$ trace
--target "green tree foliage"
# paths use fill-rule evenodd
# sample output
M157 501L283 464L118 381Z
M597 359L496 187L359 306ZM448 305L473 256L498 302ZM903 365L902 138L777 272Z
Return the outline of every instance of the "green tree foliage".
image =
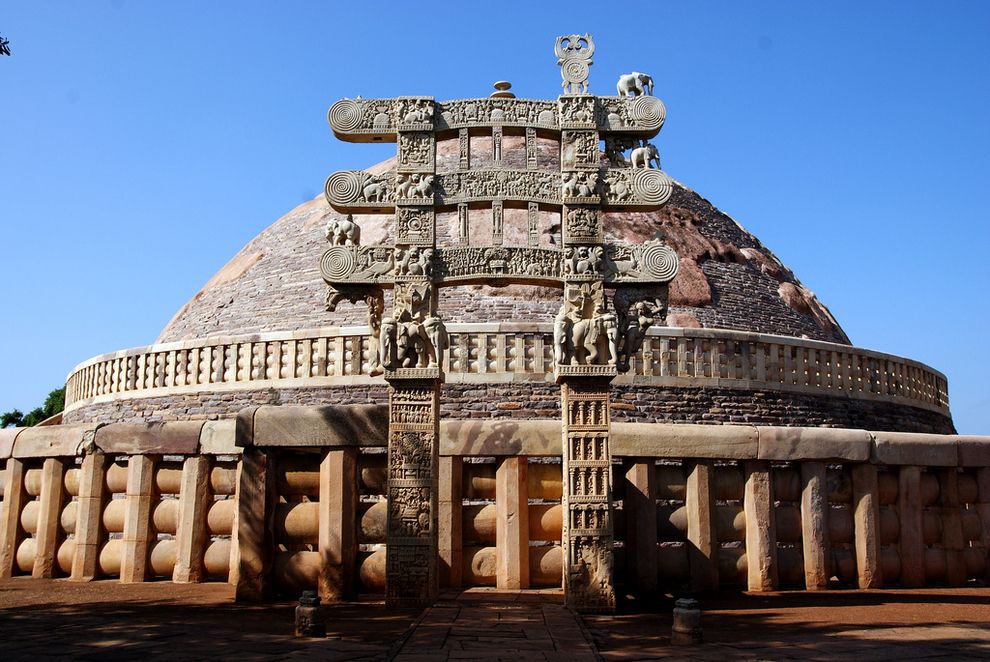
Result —
M25 414L16 409L3 413L0 417L0 428L13 427L31 427L61 412L64 408L65 387L49 392L42 407L38 407Z

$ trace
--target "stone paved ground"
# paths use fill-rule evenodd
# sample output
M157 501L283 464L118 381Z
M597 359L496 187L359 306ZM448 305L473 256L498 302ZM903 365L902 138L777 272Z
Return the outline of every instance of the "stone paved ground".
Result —
M883 591L863 591L792 592L769 594L725 594L699 598L703 612L704 645L685 649L669 645L673 600L662 600L643 609L652 613L618 615L612 618L587 615L584 619L603 660L687 659L708 660L856 660L990 660L990 588Z
M40 658L119 660L138 658L272 660L322 659L339 660L453 660L457 659L560 660L579 662L586 660L696 659L825 660L990 659L990 588L857 592L786 593L763 595L727 594L702 598L705 645L680 649L669 645L671 599L639 606L645 613L577 618L562 607L559 590L511 594L481 589L447 595L425 612L386 611L381 603L349 604L328 608L328 639L294 639L292 604L234 605L231 587L221 584L179 585L163 582L128 585L106 580L87 584L17 578L0 581L0 661Z

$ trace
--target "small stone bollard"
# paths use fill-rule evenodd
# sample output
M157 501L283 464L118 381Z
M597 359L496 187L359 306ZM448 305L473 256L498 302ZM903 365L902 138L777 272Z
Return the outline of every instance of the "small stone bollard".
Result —
M675 645L696 645L702 643L701 612L698 601L688 598L677 599L673 613L673 621L671 643Z
M320 599L316 591L310 590L304 590L299 600L298 605L295 610L295 636L300 637L326 637L326 629L320 607Z

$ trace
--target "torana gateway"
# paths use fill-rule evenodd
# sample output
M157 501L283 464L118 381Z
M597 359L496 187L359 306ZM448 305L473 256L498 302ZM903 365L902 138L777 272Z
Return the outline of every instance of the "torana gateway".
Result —
M444 588L492 585L504 588L562 587L565 602L581 611L611 612L622 595L741 586L757 592L782 587L962 585L987 579L990 538L990 438L954 436L944 376L917 362L854 347L824 306L754 236L662 171L656 140L667 114L649 75L635 71L618 77L615 96L592 95L587 81L596 46L589 35L568 35L554 44L564 88L556 100L516 99L505 81L487 98L439 101L431 97L345 98L329 108L329 126L341 141L396 143L396 158L367 170L330 174L323 199L302 205L252 240L170 322L155 345L99 356L78 366L68 377L66 412L54 425L0 431L3 507L0 517L0 576L118 577L126 583L166 576L177 582L230 581L243 601L317 588L324 600L383 595L391 606L425 606Z

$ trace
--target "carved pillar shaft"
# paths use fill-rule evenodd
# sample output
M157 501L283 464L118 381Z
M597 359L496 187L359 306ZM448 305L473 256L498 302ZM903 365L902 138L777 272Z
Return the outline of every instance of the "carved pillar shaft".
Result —
M565 564L565 601L569 607L584 613L611 613L616 609L613 570L613 538L611 496L611 459L609 443L609 384L612 376L596 377L559 376L562 385L563 439L563 549Z
M436 370L436 378L401 379L393 373L389 375L389 395L390 427L388 447L388 498L386 600L388 606L405 607L421 607L429 604L438 596L438 525L437 520L439 412L440 381Z

